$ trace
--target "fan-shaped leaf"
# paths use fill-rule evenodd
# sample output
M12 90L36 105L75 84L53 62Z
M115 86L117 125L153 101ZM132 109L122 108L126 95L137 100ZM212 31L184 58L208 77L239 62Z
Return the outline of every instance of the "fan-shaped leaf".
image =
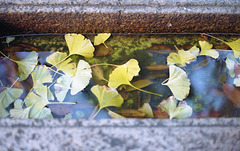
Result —
M64 100L69 89L71 89L70 85L71 85L73 79L68 77L64 75L60 77L59 77L56 84L54 86L55 90L55 94L57 98L58 101L63 102L63 100Z
M64 59L67 57L67 53L60 52L56 52L52 54L46 58L46 61L51 64L56 66L55 67L57 68L57 71L61 71L65 73L67 76L71 77L75 74L76 70L76 65L75 63L71 63L72 59L70 58L69 58L65 60ZM63 59L64 61L62 61ZM62 63L59 63L60 62Z
M14 103L14 109L11 109L10 112L10 116L13 118L19 118L23 119L24 118L28 118L29 116L30 107L28 107L24 109L22 108L23 104L23 101L21 99L17 99Z
M48 108L44 107L41 112L38 118L41 119L48 119L53 118L52 113L51 115L51 110Z
M101 33L96 36L95 37L94 41L94 45L100 45L101 43L105 44L103 43L112 35L109 33Z
M88 85L90 80L92 77L92 71L90 66L87 62L83 60L79 60L78 67L77 65L77 70L74 77L73 78L72 84L71 87L72 87L71 94L74 95L76 94L82 90Z
M169 72L170 76L168 82L164 84L163 82L162 85L167 85L170 89L175 97L179 100L183 100L184 99L188 96L190 88L190 81L187 76L186 72L180 68L173 65L170 65L169 68Z
M81 55L87 58L89 58L93 57L94 48L90 40L85 38L83 35L79 34L66 34L65 37L66 42L69 49L69 56L74 54Z
M233 51L234 52L234 56L235 58L239 58L240 56L240 39L237 39L237 40L230 42L225 42Z
M152 109L149 103L144 103L142 107L138 109L140 111L146 114L146 117L154 117Z
M229 75L233 78L235 77L235 73L234 68L235 70L235 64L238 64L237 60L231 55L229 55L226 60L226 65L229 71Z
M27 57L22 60L18 61L16 61L14 62L18 64L18 74L20 78L20 82L21 81L25 80L34 69L38 62L38 55L37 53L33 51L34 52L30 52L30 53Z
M199 41L199 42L201 49L200 55L206 55L211 57L215 59L217 59L219 55L219 53L215 50L210 48L214 47L213 46L213 45L206 41Z
M120 107L122 104L124 100L123 99L119 93L114 89L111 89L105 86L102 86L96 85L91 88L92 93L97 97L99 104L99 110L101 110L103 108L111 106Z
M51 83L52 81L52 77L47 68L44 64L44 67L42 64L41 66L37 66L32 73L31 72L34 87L35 87L39 84L37 84L38 82L43 83Z

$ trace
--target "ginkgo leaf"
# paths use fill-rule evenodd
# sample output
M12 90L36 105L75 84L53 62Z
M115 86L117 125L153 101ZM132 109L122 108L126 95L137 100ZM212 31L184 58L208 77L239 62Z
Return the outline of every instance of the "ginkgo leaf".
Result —
M64 59L67 57L67 53L60 52L56 52L52 54L46 58L46 61L51 64L56 66L55 67L57 68L57 71L61 71L65 73L67 76L71 77L75 74L76 70L76 65L75 63L71 63L72 59L70 58L69 58L65 60ZM63 59L64 61L62 61ZM59 63L60 62L62 63Z
M240 56L240 39L237 39L237 40L230 42L225 42L233 51L234 52L234 56L235 58L239 58Z
M201 50L200 55L206 55L211 57L215 59L217 59L219 55L219 53L215 50L210 48L214 47L213 46L213 45L206 41L199 41L199 46L200 44Z
M105 46L104 42L111 36L111 33L102 33L98 34L96 37L95 35L94 41L94 45L99 45L103 43Z
M79 34L66 34L65 37L66 42L69 49L69 56L74 54L81 55L87 58L92 58L93 56L94 48L90 40L85 38L83 35Z
M170 75L167 83L162 83L162 85L167 85L170 89L175 97L179 100L183 100L184 99L188 96L190 89L190 80L189 80L187 75L185 71L180 68L175 66L176 65L170 65L169 68L169 73Z
M187 65L185 64L189 64L191 61L195 60L196 57L194 56L200 51L196 49L199 49L194 47L191 51L178 50L178 53L173 52L169 54L169 56L167 58L167 64L169 65L173 65L175 64L180 66L182 67ZM191 53L193 52L194 54Z
M41 112L38 118L41 119L46 119L53 118L52 113L51 115L51 110L48 108L44 107Z
M130 59L128 62L122 65L120 65L116 68L113 71L109 76L109 79L108 86L115 88L123 84L131 85L130 82L133 78L134 76L138 75L138 74L140 70L140 66L139 68L138 61L135 59Z
M74 77L73 78L72 84L71 87L72 87L71 91L71 95L74 95L81 91L88 85L90 80L92 77L92 71L90 66L87 62L83 60L79 60L78 67L77 65L77 70Z
M52 77L47 68L45 65L39 65L41 66L37 66L31 74L32 76L33 84L36 88L37 83L39 82L43 84L44 83L51 83L52 81Z
M140 111L146 114L146 117L154 117L152 109L149 103L144 103L142 107L138 109Z
M177 107L177 103L175 97L172 96L167 99L168 100L164 100L159 104L161 105L159 105L164 112L167 112L170 117L170 119L175 118L186 118L191 116L192 114L192 109L191 107L187 105L185 101L180 102L178 106Z
M192 52L190 53L193 54L196 58L199 54L199 50L200 52L199 48L198 48L195 46L191 47L188 51Z
M10 112L10 116L13 118L19 118L24 119L22 118L27 118L29 117L29 113L31 108L29 107L28 107L24 109L22 108L23 104L23 101L21 99L17 99L14 103L14 109L11 109Z
M15 37L9 37L11 36L7 37L6 38L6 42L9 47L9 43L15 40Z
M25 80L34 69L38 62L38 55L37 53L33 51L34 52L30 52L30 53L27 57L22 60L18 61L13 61L18 64L18 74L20 78L20 82L21 81Z
M92 93L97 97L99 104L99 110L101 110L103 108L111 106L120 107L121 107L122 104L124 100L123 99L119 93L114 89L109 88L105 86L102 86L96 85L91 88Z
M226 60L226 65L229 71L229 75L233 78L235 77L235 73L234 68L235 70L235 64L239 64L235 58L231 55L229 55Z
M234 83L236 87L239 87L240 85L240 75L239 73L238 77L234 78L233 85Z
M71 113L67 113L64 118L65 119L72 119L72 114Z
M114 119L125 118L125 117L110 110L108 110L108 113L110 117Z
M62 76L57 79L57 83L54 86L55 90L55 94L57 98L57 99L59 102L63 102L63 100L64 100L69 89L71 89L70 85L71 85L73 79L68 77L69 76L62 75L64 76Z

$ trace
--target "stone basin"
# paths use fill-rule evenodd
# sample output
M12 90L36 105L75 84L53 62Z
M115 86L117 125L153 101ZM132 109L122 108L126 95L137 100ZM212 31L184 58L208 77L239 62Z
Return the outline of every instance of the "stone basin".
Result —
M95 0L14 0L0 0L0 35L4 36L16 34L33 34L56 33L97 33L101 32L120 33L199 33L203 32L212 33L240 33L240 0L234 0L230 1L226 0L200 0L197 2L193 0ZM240 151L240 118L206 118L202 119L159 120L157 119L118 119L88 120L74 119L68 120L64 119L42 120L28 119L30 120L0 119L0 151L17 150L49 150L53 151L64 150L148 150L186 150L203 151L205 150Z

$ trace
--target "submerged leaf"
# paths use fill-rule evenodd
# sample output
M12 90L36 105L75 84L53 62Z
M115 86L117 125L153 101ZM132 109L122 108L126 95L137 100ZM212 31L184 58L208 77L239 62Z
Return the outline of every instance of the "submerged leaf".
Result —
M169 56L167 58L167 64L169 65L173 65L175 64L180 66L182 67L187 65L185 64L188 64L196 58L195 55L199 52L199 50L197 50L198 48L194 49L193 49L190 51L178 50L178 53L173 52L169 54ZM194 54L191 53L194 52ZM197 51L198 51L197 53L196 51Z
M42 83L40 84L47 83L51 83L52 81L52 77L47 68L45 65L39 65L41 66L37 66L32 73L31 72L34 87L37 87L35 86L39 84L36 83Z
M67 53L60 52L56 52L52 54L46 58L46 61L49 63L53 65L57 68L57 71L61 71L65 73L67 76L71 77L75 74L76 70L76 66L75 63L71 63L72 59L70 58L69 58L65 60L64 59L67 57ZM63 59L64 61L62 61ZM60 62L62 63L59 63Z
M162 83L162 85L167 85L169 87L173 94L176 98L176 99L181 100L185 99L188 95L190 90L190 80L189 80L187 75L185 71L180 68L173 65L170 65L169 68L169 73L170 75L167 83Z
M147 115L146 114L138 110L132 109L122 109L124 110L117 111L117 113L125 117L132 118L143 118Z
M138 109L140 111L146 114L146 117L150 117L153 118L154 117L152 109L149 103L144 103L142 107Z
M120 107L121 107L122 104L124 100L123 99L119 93L114 89L111 89L105 86L102 86L96 85L91 88L92 93L97 97L99 104L99 110L101 110L103 108L111 106Z
M72 86L71 84L72 89L71 91L71 95L74 95L81 91L88 85L90 80L92 77L92 71L90 66L87 62L83 60L79 60L79 61L78 65L77 70L74 77L73 76Z
M133 78L134 76L138 75L138 74L140 70L138 63L138 61L134 59L130 59L127 63L124 64L119 66L113 70L113 72L109 75L109 79L108 86L115 88L123 84L130 85L131 85L130 82Z
M23 104L23 101L21 99L17 99L14 103L14 109L11 109L10 112L10 116L13 118L22 118L20 119L28 118L29 116L30 107L28 107L24 109L22 108Z
M219 55L219 53L215 50L210 48L214 47L213 46L213 45L206 41L199 41L199 42L201 49L200 55L206 55L211 57L215 59L217 59Z
M94 48L90 40L85 38L83 35L79 34L66 34L65 37L66 42L69 49L69 56L74 54L81 55L87 58L92 58L93 56Z
M168 100L164 100L159 104L161 105L159 105L164 112L167 112L170 117L170 119L175 118L186 118L191 116L192 114L192 109L191 107L187 105L185 101L180 102L178 106L177 107L177 103L175 97L172 96L167 99Z
M68 77L64 75L62 76L57 79L57 83L54 86L55 90L55 94L57 98L57 99L59 102L63 102L63 100L64 100L69 89L71 89L70 85L71 85L73 79Z
M108 110L108 113L110 117L114 119L125 118L125 117L110 110Z
M10 114L4 109L6 108L19 97L22 95L23 91L22 89L14 88L6 88L5 90L0 93L0 117L4 118L8 116Z
M104 45L104 43L111 35L111 33L101 33L96 36L95 37L94 41L94 45L99 45L103 43Z
M20 82L21 81L25 80L34 69L38 62L38 55L37 53L33 51L34 52L30 52L30 53L27 57L22 60L18 61L14 61L18 64L18 74L20 78Z
M221 86L223 87L223 91L225 95L234 105L235 106L239 108L240 108L240 90L238 90L238 88L232 86L229 84L225 83Z
M9 43L15 40L15 37L6 37L6 42L9 46Z

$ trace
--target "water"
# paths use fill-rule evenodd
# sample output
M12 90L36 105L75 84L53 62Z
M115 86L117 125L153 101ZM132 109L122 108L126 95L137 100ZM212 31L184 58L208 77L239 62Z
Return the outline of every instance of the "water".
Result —
M173 95L168 87L160 84L169 77L169 71L167 65L167 56L172 52L176 52L176 48L187 50L193 46L199 47L198 40L206 40L214 45L214 49L218 49L219 55L218 59L214 59L208 56L198 56L196 60L182 68L187 74L191 83L190 92L185 100L189 106L191 106L193 110L192 118L223 117L240 117L240 111L229 97L223 89L223 84L228 83L233 87L233 79L229 75L225 60L227 55L233 52L223 50L230 49L227 45L213 38L204 36L204 37L199 34L129 34L122 35L120 34L112 34L110 38L104 43L108 46L108 50L104 45L97 46L93 58L87 58L77 55L70 56L76 64L79 59L83 59L91 65L106 63L120 65L125 63L129 60L134 58L138 61L141 69L138 76L134 77L131 83L141 80L149 80L153 83L141 89L163 95L162 97L139 91L126 91L125 88L130 89L129 85L125 87L121 86L118 91L125 100L121 107L110 107L102 109L94 118L110 118L108 111L110 110L126 117L141 118L147 118L147 116L138 110L145 103L149 103L153 112L154 118L168 118L165 114L159 112L160 108L158 106L162 101ZM87 119L92 116L96 111L96 107L98 103L97 99L90 90L95 84L106 85L109 78L109 74L113 71L113 66L97 66L93 71L93 75L88 86L82 91L75 95L71 95L69 90L63 102L75 102L78 104L50 104L45 107L52 109L50 110L54 118L63 118L67 115L71 115L74 118L83 118ZM4 43L5 37L0 38L3 43L0 46L3 53L16 60L22 59L28 55L30 51L37 51L38 55L38 65L45 65L51 68L51 64L46 62L46 57L52 53L57 51L64 52L69 52L63 35L19 35L9 45ZM17 64L2 56L0 59L0 68L1 92L5 87L9 87L14 83L18 76ZM23 101L33 86L31 75L27 79L21 82L17 81L13 87L25 90L20 97ZM238 39L239 35L216 35L217 37L226 41L232 41ZM94 40L94 34L84 34L84 36L92 41ZM54 84L46 84L54 94ZM6 109L8 111L14 107L13 102ZM61 74L55 74L53 81L55 81ZM52 102L58 102L56 96ZM233 91L227 92L232 94ZM51 72L53 77L54 72ZM105 80L101 78L103 76Z

